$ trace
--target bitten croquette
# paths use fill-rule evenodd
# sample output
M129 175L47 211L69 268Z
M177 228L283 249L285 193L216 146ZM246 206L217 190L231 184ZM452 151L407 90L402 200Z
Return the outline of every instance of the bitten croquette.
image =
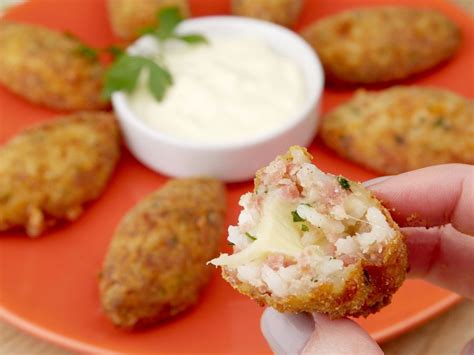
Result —
M406 86L399 86L376 92L359 90L352 99L336 108L323 117L320 134L325 144L342 156L383 174L395 174L437 164L458 163L474 164L474 102L448 91L428 87Z
M345 11L319 20L302 31L302 35L317 52L323 64L328 81L333 83L368 84L386 82L403 79L433 67L449 58L455 53L461 42L461 34L459 29L452 21L442 14L434 10L420 9L398 6L381 6L377 7Z
M0 83L13 92L34 103L40 104L50 108L67 111L90 110L106 108L109 104L101 98L105 67L97 60L90 56L90 51L74 36L34 25L16 23L8 21L0 21Z
M100 112L84 112L74 114L25 130L0 148L0 231L23 227L29 236L36 237L61 220L72 221L77 219L83 210L84 204L99 197L109 180L120 155L120 141L118 127L112 114Z
M239 203L243 208L238 220L238 225L229 227L228 241L234 245L232 255L223 254L210 262L222 267L222 275L236 290L252 298L262 305L268 305L282 312L322 312L333 318L366 316L377 311L390 302L392 295L404 281L408 265L406 247L404 237L388 212L374 196L360 184L342 177L324 173L311 163L311 158L306 149L292 146L288 152L257 172L254 192L243 195Z
M222 233L226 206L224 185L217 180L202 178L170 180L164 187L148 196L127 213L118 226L107 253L100 279L100 287L101 301L104 311L114 324L123 328L139 328L151 325L184 311L196 303L201 292L208 282L213 268L206 265L206 261L217 255L219 242Z

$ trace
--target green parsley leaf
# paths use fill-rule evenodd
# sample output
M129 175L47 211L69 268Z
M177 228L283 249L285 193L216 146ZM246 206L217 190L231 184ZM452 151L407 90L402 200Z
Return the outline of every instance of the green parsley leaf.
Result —
M89 60L94 61L98 59L98 54L97 50L82 43L79 43L78 47L77 48L77 53Z
M451 127L449 123L448 123L444 117L438 117L432 126L440 128L447 130L449 130Z
M178 8L176 7L168 7L159 11L157 15L158 26L158 30L156 32L161 39L166 39L171 37L175 29L178 25L183 19Z
M208 44L208 40L203 36L198 34L189 34L187 35L176 35L174 38L178 39L189 44Z
M293 220L293 222L301 222L306 220L301 217L300 217L296 210L294 211L291 212L291 213Z
M345 190L350 190L350 185L349 181L345 178L341 176L339 176L338 175L337 180L341 187Z
M124 91L131 92L135 87L140 74L143 69L148 70L148 87L153 96L159 101L163 100L167 90L173 83L171 73L164 67L152 60L144 57L125 54L119 47L110 47L106 50L117 58L106 73L104 88L102 94L104 98L109 99L114 91ZM157 38L160 43L170 39L177 39L190 44L207 43L207 40L203 36L196 34L178 35L174 33L175 29L183 19L177 7L169 7L161 10L157 13L157 18L158 24L157 28L148 27L139 31L140 34L150 34Z
M127 55L129 54L124 54L107 70L105 77L105 83L103 91L103 97L107 99L111 97L112 93L116 91L122 91L131 92L135 87L140 74L143 69L148 70L149 82L149 87L153 95L158 101L162 100L167 89L172 83L171 74L152 60L144 57Z
M198 34L190 34L180 35L175 33L176 28L183 19L178 8L176 7L168 7L160 10L157 14L157 28L147 27L140 30L138 34L143 35L147 34L155 36L160 42L172 39L180 40L189 44L197 44L208 43L207 39L203 36Z
M124 54L124 50L118 46L112 45L108 47L107 46L106 51L114 57L116 58Z
M71 39L78 40L78 37L73 33L69 31L64 31L63 33L67 38Z
M137 35L140 37L141 36L150 34L151 35L155 35L156 28L154 27L144 27L146 28L142 28L137 31Z
M105 81L102 96L109 100L114 91L122 91L131 92L135 87L140 73L144 66L146 66L148 59L144 58L145 57L132 56L125 54L112 64L112 65L107 71L105 75Z
M151 60L148 66L149 71L148 84L149 88L154 97L159 101L163 101L162 100L168 87L172 85L172 78L170 73L165 69L161 67Z
M77 46L76 50L77 54L78 54L92 61L96 61L98 59L99 53L100 50L98 50L94 48L89 46L81 41L81 39L73 33L69 31L64 31L63 33L67 38L76 42L77 42Z
M256 239L257 241L257 238L249 233L247 232L244 234L250 239L255 241Z
M301 225L301 229L304 233L305 232L309 231L309 227L307 225L303 224Z

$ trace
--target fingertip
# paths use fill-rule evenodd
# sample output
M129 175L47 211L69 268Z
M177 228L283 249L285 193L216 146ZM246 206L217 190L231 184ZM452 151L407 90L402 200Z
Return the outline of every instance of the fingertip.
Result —
M466 344L462 350L460 355L474 355L474 338L473 338Z
M315 329L310 339L303 350L303 354L358 354L377 355L384 354L376 342L372 339L368 333L355 322L347 318L332 320L325 315L316 313L312 315L315 323Z
M271 308L267 308L263 313L260 324L262 332L270 347L275 354L299 354L303 349L310 338L314 328L314 323L310 315L303 313L297 314L281 313Z
M474 167L466 164L448 164L429 167L408 172L398 175L370 180L364 184L381 200L385 207L391 209L391 214L395 221L402 227L427 226L425 227L439 226L451 223L460 231L467 234L474 232L474 220L472 216L472 201L474 194Z
M408 250L410 269L408 276L411 278L422 278L442 287L447 288L468 298L474 298L474 274L469 272L460 272L460 270L474 270L474 260L472 256L474 252L474 238L458 231L450 225L441 227L427 228L402 228L402 232L406 237L406 241Z

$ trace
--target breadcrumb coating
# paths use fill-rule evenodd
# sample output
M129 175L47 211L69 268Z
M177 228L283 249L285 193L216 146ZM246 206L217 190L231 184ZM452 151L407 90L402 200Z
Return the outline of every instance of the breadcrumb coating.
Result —
M448 91L428 87L398 86L377 92L359 90L352 99L329 112L323 119L320 134L325 144L342 156L383 174L395 174L437 164L456 163L474 164L474 102Z
M101 93L105 68L101 63L84 53L84 45L74 36L48 29L40 26L16 23L8 21L0 21L0 83L13 92L34 103L40 104L50 108L69 111L84 110L91 110L105 108L110 104L101 98Z
M196 303L201 292L208 282L213 268L206 265L206 261L217 255L219 242L222 233L226 207L225 188L221 182L211 179L195 178L173 180L141 201L127 213L118 226L107 253L100 279L100 287L101 301L104 311L114 324L123 328L138 328L151 325L184 311Z
M302 31L302 35L317 52L323 64L328 81L335 83L351 83L368 84L386 82L403 79L433 67L449 58L455 53L461 42L461 33L456 24L442 14L434 10L412 8L400 6L380 6L346 11L322 19L317 21Z
M232 0L232 12L234 15L251 17L276 23L288 27L292 26L297 20L302 8L302 0Z
M27 129L12 139L0 148L0 231L16 228L24 228L29 236L35 237L62 220L71 221L76 220L83 211L84 204L99 197L109 180L120 155L120 142L118 126L112 114L101 112L82 112L63 117L51 122Z

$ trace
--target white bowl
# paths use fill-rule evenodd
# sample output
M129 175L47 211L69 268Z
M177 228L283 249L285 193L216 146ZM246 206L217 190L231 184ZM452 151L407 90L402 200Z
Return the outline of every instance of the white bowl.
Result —
M148 126L129 107L125 94L121 92L113 93L112 103L128 147L137 159L150 168L158 172L177 177L202 176L214 177L229 182L241 181L251 179L259 168L269 163L275 156L284 152L292 145L307 146L316 135L319 108L324 82L324 74L319 60L312 48L297 34L283 27L267 22L247 18L230 16L213 16L186 20L179 27L179 33L218 34L224 36L234 37L257 36L264 39L274 51L292 60L299 66L305 81L307 96L304 104L289 118L284 126L271 130L260 136L237 143L216 143L210 142L202 143L192 142L168 136ZM152 38L142 37L129 48L129 52L136 54L147 54Z

